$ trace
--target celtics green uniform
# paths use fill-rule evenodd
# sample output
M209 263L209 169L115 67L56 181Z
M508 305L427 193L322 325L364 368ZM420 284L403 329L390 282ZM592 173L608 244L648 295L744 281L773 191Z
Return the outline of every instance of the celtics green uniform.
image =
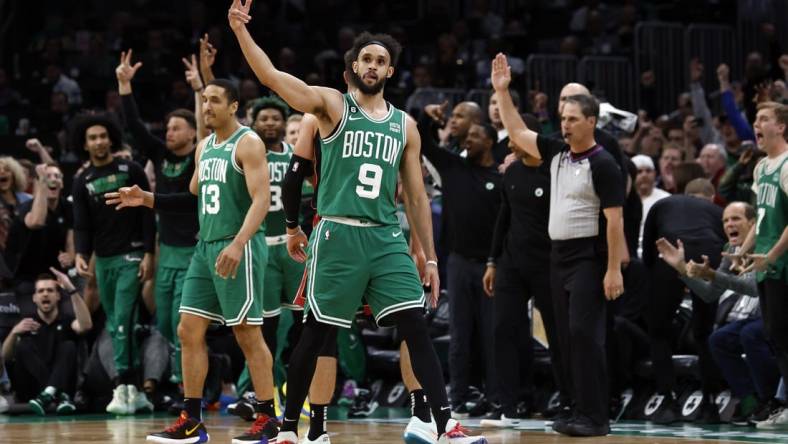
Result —
M267 156L271 194L271 203L266 220L266 241L269 249L268 254L268 262L265 274L264 309L264 317L278 316L280 312L280 306L292 309L301 309L301 307L292 303L303 275L304 265L292 259L288 254L285 218L282 201L282 184L293 153L293 146L283 142L283 152L267 151Z
M781 179L783 172L788 166L788 154L784 154L782 159L773 170L769 172L768 158L763 159L755 169L755 191L757 195L757 213L755 254L767 254L778 241L788 223L788 192L785 188ZM766 272L757 272L757 278L759 282L767 278L771 279L788 281L788 253L781 256L774 264L770 264Z
M184 286L180 312L199 316L232 326L244 323L258 325L263 323L262 295L264 286L264 271L267 261L267 247L265 241L265 224L261 225L258 231L244 246L236 277L224 279L216 274L215 263L220 252L229 245L241 227L252 202L247 188L243 171L236 161L236 146L243 137L258 137L250 128L242 126L223 142L216 144L214 133L209 137L201 153L198 168L198 214L200 227L198 243L188 269Z
M396 215L395 194L400 163L406 144L406 114L390 105L388 114L383 119L373 119L365 113L350 94L345 94L343 116L336 133L321 142L322 159L318 192L318 213L322 218L312 233L307 262L308 271L306 312L312 311L317 321L348 328L364 295L378 323L385 323L385 317L393 312L425 306L423 290Z

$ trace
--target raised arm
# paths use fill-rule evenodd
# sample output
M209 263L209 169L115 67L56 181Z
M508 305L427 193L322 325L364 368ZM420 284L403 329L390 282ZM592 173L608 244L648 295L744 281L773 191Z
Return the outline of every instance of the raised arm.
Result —
M400 169L403 189L408 198L404 201L405 211L411 226L411 231L419 240L427 261L425 272L424 283L431 286L431 303L433 307L437 304L440 288L437 263L437 257L434 246L431 211L424 185L420 160L421 156L421 144L419 134L414 120L408 115L406 122L407 140Z
M251 19L249 12L253 0L234 0L228 13L229 24L235 34L245 58L260 82L281 97L293 108L303 112L316 115L320 120L331 123L330 127L341 120L343 109L343 97L339 91L329 88L309 86L303 81L285 72L276 69L267 54L255 43L246 26Z
M201 75L205 83L212 81L215 77L211 67L214 64L217 50L209 41L209 37L206 32L200 40L200 64L199 69Z
M31 230L37 230L43 228L46 224L46 220L48 211L47 194L48 188L46 184L46 172L47 166L44 164L38 164L35 169L37 177L34 186L34 195L31 209L24 217L24 223L27 228Z
M516 149L525 151L530 155L538 159L542 158L537 146L537 133L529 129L521 117L511 97L509 90L509 85L511 81L511 69L504 54L499 53L492 61L491 78L491 82L495 91L498 96L499 108L503 125L507 130L510 138L514 143Z

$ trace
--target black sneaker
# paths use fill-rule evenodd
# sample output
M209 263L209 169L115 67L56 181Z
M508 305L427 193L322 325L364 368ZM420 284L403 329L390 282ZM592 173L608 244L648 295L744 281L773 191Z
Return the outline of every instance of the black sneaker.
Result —
M362 418L367 417L373 413L378 407L378 402L373 400L371 392L368 389L356 389L356 395L350 408L347 414L348 418Z
M735 409L731 417L730 422L732 425L741 426L748 426L748 419L759 406L754 396L750 395L740 400Z
M565 433L561 432L569 436L581 437L604 436L610 434L610 428L608 423L598 424L586 416L578 413L572 420L566 423Z
M182 411L179 417L173 425L161 432L149 434L145 440L162 443L185 443L189 444L196 443L205 443L209 441L210 437L203 423L193 418L190 418L186 412Z
M572 407L566 404L559 406L558 412L554 415L552 419L553 422L552 429L562 434L559 429L565 429L566 423L573 419L574 413Z
M755 426L759 422L764 421L769 418L772 413L779 408L782 407L782 403L776 399L772 398L765 402L760 402L752 414L748 419L748 424L751 426Z
M76 407L71 401L70 397L66 393L60 392L58 398L58 403L56 409L56 413L59 415L68 415L72 414L76 411Z
M28 403L31 410L38 415L44 416L50 408L55 399L53 395L43 390L36 398L31 399Z
M452 407L451 410L451 418L459 420L469 419L470 415L470 411L468 408L467 404L464 402Z
M700 413L695 422L702 424L719 424L722 422L719 415L719 409L716 403L713 395L704 395L700 409Z
M678 407L678 404L675 398L672 394L666 394L660 406L650 419L651 422L661 425L668 425L680 421L681 417Z
M274 443L278 440L276 438L279 432L280 425L277 419L267 416L269 415L259 413L249 430L245 433L232 439L232 444L246 444L250 443L263 444Z
M240 417L247 421L255 421L255 411L254 407L256 403L256 400L254 392L248 392L236 402L232 403L227 406L227 412L232 415Z

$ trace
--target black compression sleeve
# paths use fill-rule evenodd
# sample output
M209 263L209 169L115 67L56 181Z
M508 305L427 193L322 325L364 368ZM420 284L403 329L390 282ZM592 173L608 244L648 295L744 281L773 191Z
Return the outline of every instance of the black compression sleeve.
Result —
M283 181L282 201L286 219L286 224L287 228L295 228L299 226L299 215L301 203L302 191L302 185L305 178L313 175L312 161L295 154L291 157L291 161Z
M177 213L196 213L198 210L198 202L197 197L189 192L185 192L181 193L161 194L154 194L154 209L158 211Z

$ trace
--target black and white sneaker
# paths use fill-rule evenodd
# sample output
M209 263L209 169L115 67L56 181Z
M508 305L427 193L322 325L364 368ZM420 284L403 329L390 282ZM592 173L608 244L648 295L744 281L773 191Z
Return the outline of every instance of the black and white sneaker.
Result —
M255 421L255 409L254 407L257 401L254 392L246 392L239 400L234 403L229 404L227 407L227 412L232 415L240 417L247 421Z
M256 418L249 430L243 434L232 439L232 444L249 444L247 443L263 444L276 443L280 425L277 419L261 413Z
M182 410L181 414L173 425L161 432L149 434L146 439L148 441L170 444L175 444L182 443L186 444L205 443L209 441L210 437L203 423L193 418L190 418L186 412Z
M349 407L348 416L350 418L362 418L370 416L378 407L378 402L372 399L372 395L370 391L365 389L356 389L356 395L350 408Z

